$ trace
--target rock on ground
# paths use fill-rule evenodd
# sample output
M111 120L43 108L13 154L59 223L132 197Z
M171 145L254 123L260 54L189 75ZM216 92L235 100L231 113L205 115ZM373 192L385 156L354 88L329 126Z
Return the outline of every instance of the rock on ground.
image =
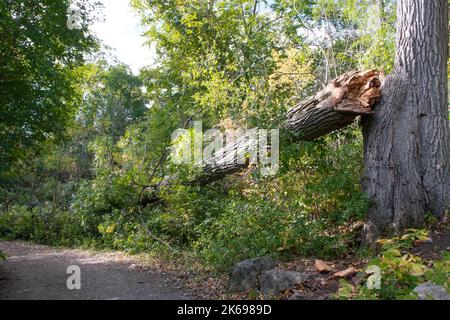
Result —
M263 272L271 269L275 267L276 265L275 261L269 257L258 257L260 258L251 259L240 262L235 265L232 269L230 277L229 290L233 292L245 291L249 289L259 289L260 277Z
M261 290L267 298L268 297L277 294L287 289L292 288L298 285L303 283L309 279L311 275L308 273L291 271L275 270L276 269L264 272L261 277L260 284Z
M414 292L418 294L420 300L426 300L430 299L435 300L450 300L450 295L448 295L446 289L442 286L435 285L429 282L420 285L415 288Z

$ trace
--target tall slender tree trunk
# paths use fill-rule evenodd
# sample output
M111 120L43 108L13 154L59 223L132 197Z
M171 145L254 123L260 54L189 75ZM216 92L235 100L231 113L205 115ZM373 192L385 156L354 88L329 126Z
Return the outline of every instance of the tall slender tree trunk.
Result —
M362 183L363 188L373 203L369 213L365 231L365 243L371 243L382 234L397 232L402 229L421 225L428 212L441 218L449 210L450 200L450 138L447 105L448 98L447 87L448 33L447 27L448 19L447 0L398 0L397 52L394 72L386 80L382 89L382 99L376 107L374 115L363 119L365 170Z
M384 20L384 0L378 0L376 1L377 11L379 28L381 28L383 24Z

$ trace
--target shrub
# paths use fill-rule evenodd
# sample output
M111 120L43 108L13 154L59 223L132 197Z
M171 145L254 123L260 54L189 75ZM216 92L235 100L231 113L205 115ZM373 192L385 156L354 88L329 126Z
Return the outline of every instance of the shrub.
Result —
M381 271L381 285L379 289L371 289L364 283L355 286L344 280L340 281L340 288L336 296L339 299L416 299L417 295L412 291L416 286L429 281L437 285L443 285L450 294L449 280L450 276L450 254L443 251L441 260L433 261L431 268L429 262L416 255L410 253L409 251L417 240L423 240L428 238L428 232L424 230L409 230L403 236L391 239L381 240L382 247L382 251L380 255L370 261L369 266L376 266Z

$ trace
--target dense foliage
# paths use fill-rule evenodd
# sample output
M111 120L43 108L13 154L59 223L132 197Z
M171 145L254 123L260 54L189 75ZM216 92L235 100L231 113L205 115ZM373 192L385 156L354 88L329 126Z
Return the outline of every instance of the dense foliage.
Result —
M204 130L211 128L276 128L284 112L343 72L351 69L378 68L388 73L392 70L395 26L395 1L318 0L272 1L224 0L213 1L163 0L147 1L133 0L133 5L141 17L149 41L157 44L158 62L134 75L123 65L92 58L83 64L84 53L94 50L94 40L85 30L71 31L60 27L65 21L66 2L2 1L0 31L6 37L0 45L1 139L1 163L9 172L8 179L1 182L0 237L69 246L96 246L136 252L186 253L200 258L204 264L222 272L239 260L264 255L272 255L284 258L301 255L332 257L346 254L359 247L357 222L363 219L369 205L360 190L359 184L362 167L362 139L358 123L314 142L292 143L288 137L281 137L281 167L277 176L263 177L253 167L207 186L187 184L196 168L172 164L168 155L172 132L179 128L191 128L193 120L202 120ZM38 155L11 167L13 160L24 158L35 144ZM157 201L142 203L152 195L156 184L159 190ZM169 186L162 183L167 176L176 177ZM8 32L19 33L14 37L7 37Z
M362 299L366 300L387 299L405 299L409 300L418 298L414 288L419 284L428 282L442 286L449 292L450 256L448 251L441 251L441 259L434 260L430 259L425 260L416 253L411 253L411 250L418 241L429 241L427 230L408 230L400 237L378 240L382 247L382 251L380 255L369 262L367 270L370 272L370 267L377 266L380 270L380 283L382 283L379 288L368 288L368 286L362 283L355 285L343 279L340 282L340 288L335 297L343 300L352 299Z
M71 30L66 27L67 19L66 12L70 2L66 0L62 1L37 1L29 0L19 1L8 0L0 2L0 32L2 40L0 44L0 149L0 179L5 179L15 161L24 161L40 148L39 143L51 137L60 139L71 120L80 100L80 96L77 90L75 70L84 63L86 55L96 50L97 42L89 32L88 26L95 18L93 11L96 6L88 1L80 0L76 3L83 9L81 30Z

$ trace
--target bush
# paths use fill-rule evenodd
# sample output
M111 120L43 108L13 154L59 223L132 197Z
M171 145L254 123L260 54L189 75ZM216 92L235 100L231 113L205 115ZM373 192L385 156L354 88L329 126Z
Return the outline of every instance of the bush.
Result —
M340 288L336 296L337 299L404 299L417 299L417 295L412 291L415 287L426 282L431 282L437 285L444 286L450 294L449 280L450 274L450 254L443 251L441 260L433 261L431 267L429 262L416 255L410 253L409 251L417 240L424 240L428 238L428 232L424 230L410 230L401 237L379 241L382 245L382 251L380 255L370 261L369 266L374 266L380 270L380 274L381 284L379 289L367 287L365 283L354 286L345 280L341 280Z
M97 167L95 178L73 182L59 182L52 178L45 182L40 193L36 193L38 204L34 209L20 204L0 212L0 238L21 239L50 244L69 246L91 246L128 251L132 253L167 250L167 244L180 250L187 250L201 259L205 264L222 271L227 270L234 263L244 259L265 255L287 258L299 255L311 255L325 258L336 257L345 253L353 248L354 233L345 226L364 217L369 204L359 188L359 178L362 166L361 151L361 136L355 128L350 128L313 143L287 143L282 158L282 170L275 177L261 177L256 170L248 169L242 177L234 175L205 187L185 185L183 177L160 194L161 202L142 209L138 204L140 188L135 187L132 173L125 170L115 172L107 167ZM145 181L145 177L137 177L141 181Z
M24 206L14 206L9 211L0 213L0 238L11 240L16 239L20 239L28 241L33 241L39 243L57 245L73 245L81 243L80 239L85 238L75 218L70 213L57 211L52 212L51 205L30 209Z

